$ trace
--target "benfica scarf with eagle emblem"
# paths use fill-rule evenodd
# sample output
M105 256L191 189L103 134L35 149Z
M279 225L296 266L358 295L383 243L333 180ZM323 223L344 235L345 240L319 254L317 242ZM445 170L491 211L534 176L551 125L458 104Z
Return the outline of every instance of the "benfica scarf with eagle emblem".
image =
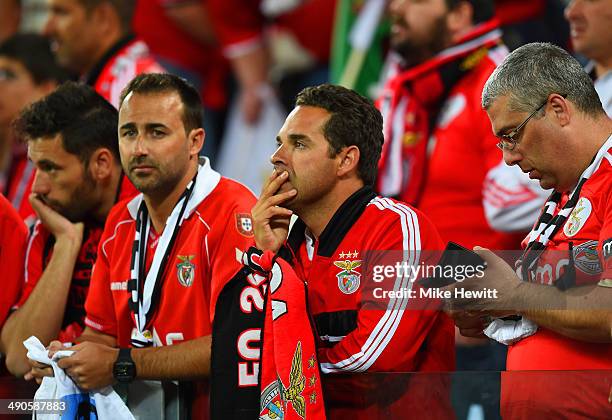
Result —
M246 276L236 276L225 288L217 301L213 333L211 369L211 418L247 418L295 420L302 419L326 419L320 373L312 324L308 314L306 286L287 261L268 251L264 252L252 247L241 256ZM261 294L256 297L251 291L252 302L261 302L257 309L241 307L241 314L235 311L228 317L232 303L245 302L244 292L256 286ZM249 383L249 372L256 376L256 381Z

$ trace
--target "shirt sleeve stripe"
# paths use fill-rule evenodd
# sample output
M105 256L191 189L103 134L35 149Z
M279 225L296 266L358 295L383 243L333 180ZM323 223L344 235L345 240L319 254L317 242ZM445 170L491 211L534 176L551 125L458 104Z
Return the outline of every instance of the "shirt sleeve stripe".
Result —
M354 354L343 360L336 363L322 363L321 368L324 373L329 373L341 371L364 372L373 365L389 343L398 327L408 302L407 294L402 294L406 297L390 299L387 309L358 353ZM372 203L379 209L392 211L399 216L402 232L403 262L412 265L418 264L421 246L418 220L415 212L407 206L384 198L375 198ZM393 290L400 290L404 288L411 289L412 283L407 276L401 276L396 279Z

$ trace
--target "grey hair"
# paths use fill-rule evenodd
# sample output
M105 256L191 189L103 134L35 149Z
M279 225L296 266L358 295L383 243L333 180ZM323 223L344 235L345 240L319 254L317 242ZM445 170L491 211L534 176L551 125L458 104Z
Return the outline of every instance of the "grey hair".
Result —
M510 111L521 112L531 112L539 107L553 92L564 96L576 106L578 110L588 115L595 116L604 112L599 98L590 78L579 63L566 51L549 43L531 43L520 47L507 56L501 65L495 69L485 84L482 94L482 106L485 110L489 108L495 100L502 96L509 95L508 107Z

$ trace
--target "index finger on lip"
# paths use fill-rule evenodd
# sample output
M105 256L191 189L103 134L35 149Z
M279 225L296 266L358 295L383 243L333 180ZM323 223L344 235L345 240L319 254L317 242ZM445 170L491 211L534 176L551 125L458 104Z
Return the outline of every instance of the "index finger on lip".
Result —
M261 198L268 193L268 189L271 183L279 176L280 172L275 169L277 168L274 168L272 172L263 184L261 190L260 198Z
M284 170L278 173L278 175L273 176L268 183L263 189L262 196L268 197L275 194L286 180L288 179L288 172Z

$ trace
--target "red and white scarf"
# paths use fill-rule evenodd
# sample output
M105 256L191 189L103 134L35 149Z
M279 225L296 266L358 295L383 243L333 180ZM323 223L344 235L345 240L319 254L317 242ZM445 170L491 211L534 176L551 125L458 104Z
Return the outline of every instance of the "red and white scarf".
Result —
M523 254L516 264L520 269L521 276L524 281L529 281L534 278L538 260L552 237L564 226L579 200L582 187L596 170L600 167L601 163L608 154L612 144L612 136L610 136L602 146L590 164L581 175L580 180L574 188L568 195L568 199L564 206L559 210L558 209L563 197L562 193L558 191L553 191L544 206L542 213L527 237L528 242Z
M307 291L303 280L299 278L288 262L269 251L263 252L252 247L242 256L244 264L257 273L268 279L268 289L265 300L264 326L262 335L263 343L261 353L260 384L261 390L259 419L279 418L284 420L301 419L323 420L326 418L320 371L316 348L314 330L309 316L307 302Z
M381 97L377 103L383 116L385 140L379 165L377 188L382 195L396 197L415 206L418 202L425 179L427 163L427 146L433 124L442 103L455 83L478 64L488 53L490 49L501 44L501 32L496 21L492 20L477 26L456 44L442 51L428 61L407 70L401 70L399 62L393 65L392 75L384 87Z

